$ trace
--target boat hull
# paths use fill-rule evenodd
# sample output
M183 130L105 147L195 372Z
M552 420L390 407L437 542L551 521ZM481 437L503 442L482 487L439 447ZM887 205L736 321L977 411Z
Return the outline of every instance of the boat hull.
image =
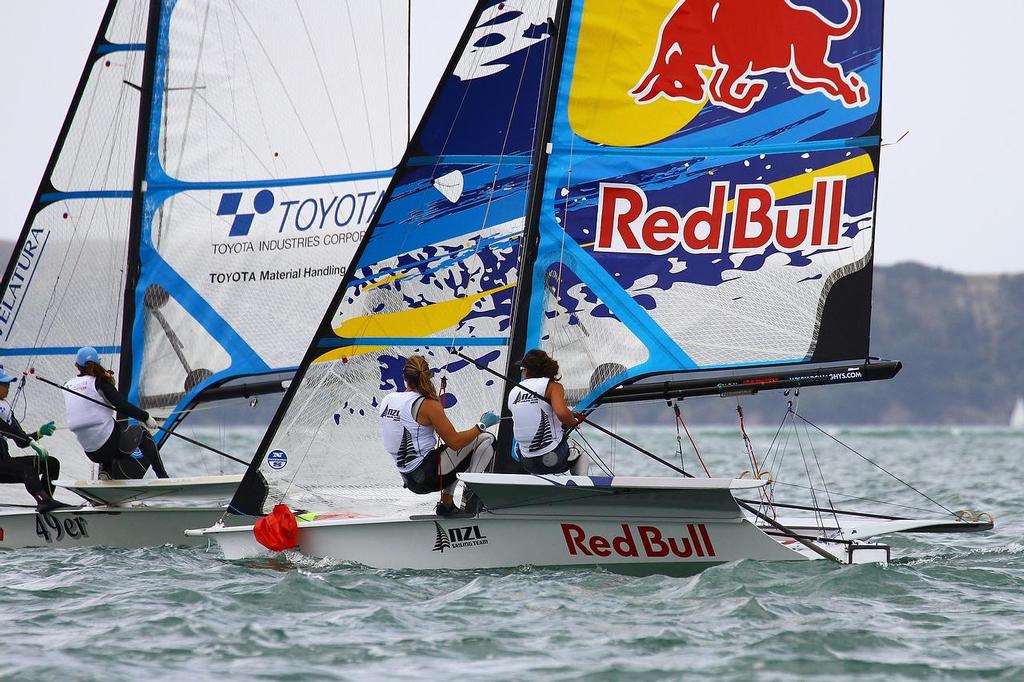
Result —
M0 549L17 549L37 547L53 547L62 548L96 546L127 548L137 548L167 544L186 546L205 545L206 539L186 536L183 530L198 525L215 524L225 514L222 507L139 507L88 507L44 513L23 509L0 509Z
M654 519L556 518L483 515L442 518L432 516L383 519L345 519L299 523L297 550L307 555L379 568L432 570L456 570L515 567L526 565L542 567L601 567L621 573L688 575L720 563L744 559L773 560L803 560L808 557L773 540L746 520L704 521L697 519ZM195 533L216 540L228 560L272 554L255 540L251 527L241 526L234 528L211 528Z

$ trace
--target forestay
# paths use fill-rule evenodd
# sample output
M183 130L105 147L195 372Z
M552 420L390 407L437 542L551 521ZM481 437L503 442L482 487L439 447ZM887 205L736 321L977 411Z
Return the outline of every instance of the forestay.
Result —
M623 380L657 373L754 365L864 359L868 352L874 217L880 123L882 0L806 1L797 6L783 0L756 3L656 0L622 3L615 0L572 2L539 221L540 245L533 272L526 347L542 347L559 359L566 390L584 406Z
M257 455L250 479L261 470L271 484L270 502L286 501L294 507L381 511L430 502L403 492L399 476L380 443L378 406L384 394L401 388L404 357L423 353L439 376L447 377L446 406L456 428L464 428L500 403L503 387L446 350L452 346L470 350L490 367L506 372L511 312L517 284L541 90L552 47L550 26L555 0L525 0L518 2L480 2L385 197L380 212L362 244L353 271L347 274ZM239 494L231 505L236 512L259 513L259 502Z
M116 367L119 362L125 269L127 257L133 173L149 3L142 0L122 0L108 5L78 86L0 288L0 362L14 375L33 367L42 375L61 379L73 372L74 354L81 345L93 345L100 351L104 364ZM49 419L62 421L64 397L53 389L20 383L14 384L9 398L22 425L30 432ZM91 466L83 456L61 457L63 476L90 479ZM62 429L44 443L56 454L82 452L71 433ZM28 503L32 500L19 485L1 486L0 501Z

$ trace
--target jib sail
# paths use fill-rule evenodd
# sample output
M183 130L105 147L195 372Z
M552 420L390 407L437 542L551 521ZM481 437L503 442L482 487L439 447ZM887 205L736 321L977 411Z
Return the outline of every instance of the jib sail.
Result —
M379 440L379 404L386 393L401 389L405 356L423 354L447 386L445 400L453 423L470 424L500 402L503 386L447 350L451 347L467 349L497 371L506 372L512 311L521 263L523 233L537 139L538 108L552 51L550 24L555 1L480 2L383 201L382 206L316 335L247 476L254 480L261 471L270 483L272 502L286 501L295 507L338 507L366 511L429 503L406 492ZM242 493L231 503L234 511L259 513L261 501Z

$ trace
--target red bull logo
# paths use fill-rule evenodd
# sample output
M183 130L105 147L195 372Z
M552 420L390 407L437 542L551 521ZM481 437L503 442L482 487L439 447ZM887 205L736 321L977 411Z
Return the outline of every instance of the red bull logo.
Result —
M601 183L599 189L597 234L593 250L618 253L666 254L680 247L692 254L724 252L727 216L733 217L727 251L734 253L759 251L770 245L783 252L793 252L812 247L833 247L839 245L845 201L847 177L815 178L810 204L778 206L773 187L760 184L737 185L730 210L729 200L730 182L712 183L708 205L695 207L683 216L671 206L648 207L647 195L642 188L629 184Z
M766 95L767 81L750 77L774 72L786 74L793 88L803 93L819 92L849 108L865 106L870 100L867 85L854 73L846 74L841 67L828 59L832 41L849 37L857 29L861 13L859 0L843 0L848 8L848 16L842 24L833 24L813 8L795 6L788 0L680 0L661 26L656 49L648 70L629 93L638 104L653 102L660 97L699 103L706 100L737 112L746 112Z
M690 558L715 557L716 552L705 524L688 524L668 534L657 526L621 524L622 534L611 538L595 533L590 533L580 525L562 522L561 526L568 554L572 556L597 557L663 558L672 557L686 559Z

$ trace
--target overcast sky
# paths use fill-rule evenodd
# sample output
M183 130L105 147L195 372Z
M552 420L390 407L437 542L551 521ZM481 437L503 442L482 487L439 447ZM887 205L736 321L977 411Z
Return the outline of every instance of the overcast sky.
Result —
M883 110L883 137L890 143L909 130L903 142L883 149L877 223L876 258L882 264L911 260L968 273L1024 272L1024 223L1012 198L1020 194L1022 143L1022 96L1018 73L1024 62L1024 43L1018 33L1024 22L1024 0L988 0L983 3L936 2L932 0L889 0L886 9ZM99 24L105 0L1 0L0 5L0 239L15 239L21 228ZM425 105L472 6L472 0L413 0L413 79L414 113Z

